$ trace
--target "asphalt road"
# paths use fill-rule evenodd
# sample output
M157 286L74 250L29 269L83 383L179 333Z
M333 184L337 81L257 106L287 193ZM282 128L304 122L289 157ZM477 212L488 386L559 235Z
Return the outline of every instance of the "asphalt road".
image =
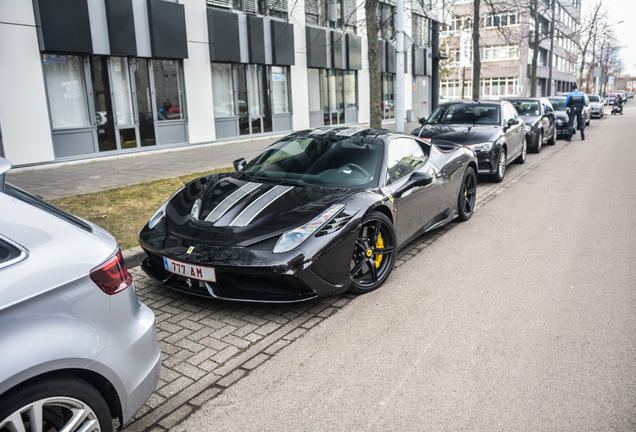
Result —
M170 431L355 431L478 430L553 431L636 430L636 230L632 215L636 214L633 190L636 179L636 143L632 131L636 109L628 104L625 115L592 122L584 142L577 140L535 167L479 208L469 222L458 225L400 267L380 290L356 299L198 410Z

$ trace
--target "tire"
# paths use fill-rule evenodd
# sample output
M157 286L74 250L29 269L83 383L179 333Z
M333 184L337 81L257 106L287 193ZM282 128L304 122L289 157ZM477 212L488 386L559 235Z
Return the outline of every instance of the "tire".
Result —
M458 217L460 221L468 221L472 216L476 199L477 183L477 177L473 168L468 166L464 174L458 196L458 202L457 207Z
M396 234L392 223L387 216L379 212L372 212L364 221L360 227L352 255L350 270L351 285L349 291L358 294L363 294L379 288L387 279L393 268L396 256Z
M520 164L521 164L525 163L527 155L527 139L524 137L522 145L522 149L520 155L515 159L515 163Z
M87 382L78 378L70 376L66 377L44 378L28 382L8 392L0 401L0 430L24 430L28 432L35 430L52 431L59 431L66 427L71 432L82 430L105 432L112 432L112 421L107 403L97 389L92 386ZM69 421L74 414L78 416L78 412L82 414L82 422L74 425ZM39 418L41 424L37 425L31 424L32 421Z
M553 129L553 134L552 136L547 142L548 145L554 145L556 144L557 136L557 131L556 124Z
M498 156L496 166L496 170L495 174L493 174L492 178L494 182L500 182L504 180L506 169L506 152L504 148L501 148Z
M539 131L539 133L537 141L534 147L533 148L533 152L536 153L540 153L542 147L543 141L543 131Z

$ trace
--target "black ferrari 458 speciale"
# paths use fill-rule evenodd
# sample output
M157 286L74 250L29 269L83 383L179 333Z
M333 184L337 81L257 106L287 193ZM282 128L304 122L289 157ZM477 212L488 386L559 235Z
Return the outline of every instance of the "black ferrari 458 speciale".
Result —
M412 136L385 130L353 128L320 128L290 134L272 145L247 164L243 158L234 162L237 172L203 176L187 184L164 203L140 233L140 244L148 255L141 265L149 275L171 288L192 294L228 300L277 303L305 301L346 291L365 293L381 286L390 274L399 248L424 232L437 228L455 219L468 220L475 205L477 160L472 149L446 142L425 142Z

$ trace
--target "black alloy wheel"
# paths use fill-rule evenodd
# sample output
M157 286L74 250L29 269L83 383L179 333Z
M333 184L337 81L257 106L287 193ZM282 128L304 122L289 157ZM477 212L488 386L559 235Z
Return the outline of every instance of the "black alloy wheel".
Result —
M495 173L493 176L493 181L498 183L504 180L506 169L506 150L502 147L499 152L498 155L495 169Z
M396 237L393 225L387 216L379 212L372 212L363 222L358 234L352 255L350 275L351 281L350 291L357 294L367 293L380 287L388 277L394 265L396 254Z
M471 167L467 167L463 178L458 197L458 217L460 221L466 221L472 217L476 200L477 182L477 178L474 169Z

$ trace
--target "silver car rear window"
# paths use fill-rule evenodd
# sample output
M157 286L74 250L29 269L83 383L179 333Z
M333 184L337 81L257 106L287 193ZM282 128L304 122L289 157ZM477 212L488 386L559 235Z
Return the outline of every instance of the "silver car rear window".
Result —
M11 196L40 209L80 228L88 232L92 232L92 227L82 220L77 217L70 214L48 202L37 196L16 187L8 183L6 183L4 192L8 195Z

